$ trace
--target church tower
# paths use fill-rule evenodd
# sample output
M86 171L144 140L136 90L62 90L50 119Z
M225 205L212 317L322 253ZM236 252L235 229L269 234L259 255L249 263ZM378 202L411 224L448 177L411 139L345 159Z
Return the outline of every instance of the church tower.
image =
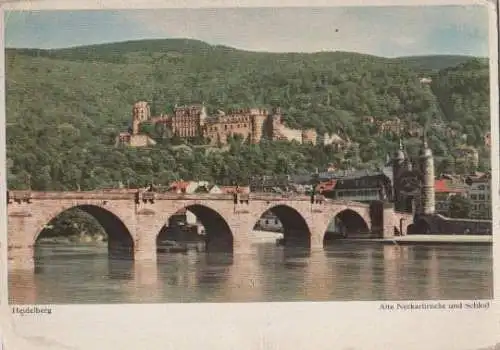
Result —
M405 159L406 159L404 151L402 139L401 138L399 144L399 148L393 155L392 162L392 170L393 192L393 196L396 209L400 208L402 200L401 197L400 192L397 185L398 180L402 173L405 169Z
M422 175L421 200L421 214L427 215L431 215L435 213L435 190L434 161L432 151L429 147L428 144L425 132L424 133L422 147L419 155L421 175Z

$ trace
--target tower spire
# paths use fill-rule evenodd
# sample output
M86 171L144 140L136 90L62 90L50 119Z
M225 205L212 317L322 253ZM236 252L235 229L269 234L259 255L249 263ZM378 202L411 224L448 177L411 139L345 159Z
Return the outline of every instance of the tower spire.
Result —
M427 120L424 125L422 135L422 145L424 149L428 148L428 141L427 137L428 125L428 120Z

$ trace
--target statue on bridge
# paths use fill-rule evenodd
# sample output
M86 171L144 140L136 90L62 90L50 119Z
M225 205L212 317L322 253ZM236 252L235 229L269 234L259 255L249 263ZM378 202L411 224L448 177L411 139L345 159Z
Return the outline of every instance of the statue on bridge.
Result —
M385 186L381 182L379 189L379 196L382 201L387 201L388 199L387 191L386 190Z

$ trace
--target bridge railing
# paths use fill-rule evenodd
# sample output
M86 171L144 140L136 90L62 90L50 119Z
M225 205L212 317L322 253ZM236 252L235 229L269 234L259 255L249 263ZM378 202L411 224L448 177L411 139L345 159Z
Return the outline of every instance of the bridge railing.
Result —
M164 192L149 191L142 189L119 189L113 190L107 189L105 190L83 191L52 191L48 192L38 191L22 191L16 190L7 192L7 197L10 203L13 201L29 201L33 199L44 200L62 200L66 199L71 200L130 200L141 201L164 200L235 200L234 194L228 193L219 194L203 193L194 193L190 194L186 193ZM293 193L277 194L265 192L252 192L247 194L243 193L238 195L238 200L251 201L272 201L276 202L293 201L311 201L311 196L307 195ZM366 207L367 204L359 202L329 199L319 194L315 196L315 203L331 203L342 204L348 206Z

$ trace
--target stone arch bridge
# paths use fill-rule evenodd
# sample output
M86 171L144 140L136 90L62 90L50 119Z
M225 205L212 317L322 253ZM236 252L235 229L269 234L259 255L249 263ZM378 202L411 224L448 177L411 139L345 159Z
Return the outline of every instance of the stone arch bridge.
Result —
M208 246L212 243L224 243L236 253L248 251L251 247L253 227L264 212L271 211L276 215L283 225L285 242L299 242L307 244L311 248L322 247L327 228L332 219L339 218L348 232L363 232L375 237L390 237L396 234L406 234L406 228L411 222L411 215L396 213L391 204L379 202L368 204L354 202L329 200L321 196L289 196L269 194L186 194L160 193L135 190L111 190L107 191L49 192L13 191L7 192L8 208L8 245L10 266L19 267L33 266L34 246L40 233L51 220L66 210L76 207L85 211L97 219L108 234L109 253L126 250L136 260L156 260L156 238L173 214L182 209L187 209L195 214L205 228Z

